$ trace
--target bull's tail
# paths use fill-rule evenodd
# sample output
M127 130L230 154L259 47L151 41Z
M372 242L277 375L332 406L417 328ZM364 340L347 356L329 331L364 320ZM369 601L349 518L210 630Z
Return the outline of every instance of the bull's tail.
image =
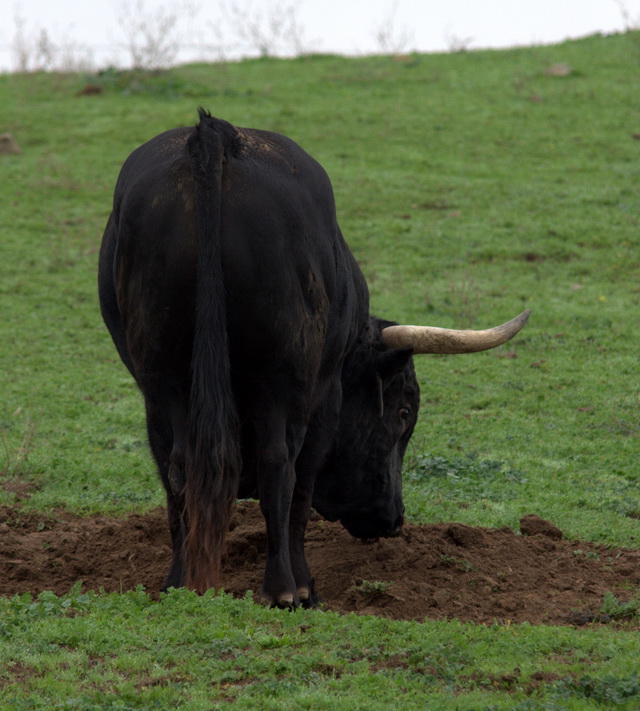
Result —
M190 396L184 498L188 531L184 547L186 569L185 585L201 593L210 588L219 586L221 559L225 538L237 493L240 465L238 419L232 389L227 334L225 296L221 258L220 221L221 207L221 184L225 150L233 141L234 129L230 124L214 119L205 110L199 109L200 121L188 139L187 148L196 187L197 261L196 314L191 372L192 382Z

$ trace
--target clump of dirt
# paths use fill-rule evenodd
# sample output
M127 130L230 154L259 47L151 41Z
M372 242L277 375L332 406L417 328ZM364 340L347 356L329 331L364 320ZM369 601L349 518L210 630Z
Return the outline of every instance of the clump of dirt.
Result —
M340 525L317 519L310 522L306 539L308 560L325 608L344 613L353 612L410 620L458 618L479 623L522 622L572 625L610 621L600 610L605 592L612 591L621 602L628 600L630 587L640 585L640 551L609 548L598 544L563 540L557 527L536 517L525 517L521 525L528 535L519 535L509 528L487 529L457 524L407 525L401 537L365 543L352 538ZM165 510L159 509L147 514L114 519L102 516L83 518L61 511L48 515L26 511L19 507L1 507L0 512L0 595L48 590L65 595L79 579L86 589L124 591L141 584L150 592L159 591L170 562L171 551ZM225 590L241 596L248 589L259 592L266 548L264 522L255 502L239 503L228 539L228 554L223 573Z
M551 522L543 519L533 514L529 514L521 518L520 523L520 532L524 535L543 535L553 539L559 539L563 538L563 532Z

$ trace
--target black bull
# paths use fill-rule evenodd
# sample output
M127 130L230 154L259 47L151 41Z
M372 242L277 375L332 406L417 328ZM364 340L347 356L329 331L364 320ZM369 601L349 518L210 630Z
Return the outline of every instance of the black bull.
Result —
M393 326L370 315L367 284L339 229L330 181L321 166L290 139L270 132L237 128L201 111L198 126L167 131L134 150L121 169L100 253L99 288L102 313L120 355L144 395L149 442L166 490L173 556L165 587L186 585L200 592L218 584L222 546L237 495L257 495L266 522L268 549L262 594L269 603L284 606L315 603L314 584L304 557L304 533L312 504L324 517L340 521L356 537L396 536L402 525L401 462L417 418L419 392L411 356L413 352L468 352L493 347L513 336L525 322L527 313L502 327L476 332Z

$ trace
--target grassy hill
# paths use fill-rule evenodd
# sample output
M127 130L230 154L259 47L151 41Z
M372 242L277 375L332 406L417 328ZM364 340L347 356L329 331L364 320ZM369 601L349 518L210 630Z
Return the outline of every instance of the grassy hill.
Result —
M375 314L403 322L481 328L504 322L528 306L534 312L524 332L506 347L480 355L416 358L422 396L420 420L405 467L407 517L416 522L457 521L474 525L515 527L522 514L535 513L560 525L568 537L638 548L640 427L638 363L640 164L640 35L629 33L525 49L349 59L327 56L179 67L156 75L108 70L93 76L44 74L0 75L0 132L10 131L21 145L21 155L1 156L0 265L0 370L2 374L0 504L13 505L27 489L26 508L108 514L147 509L164 503L145 441L142 401L117 356L100 318L95 287L97 253L119 167L132 149L162 130L195 123L198 104L237 125L276 130L293 138L324 165L334 184L341 228L368 279ZM640 703L636 639L624 632L518 627L477 628L452 622L418 625L305 613L287 616L239 601L175 594L159 606L142 593L92 597L76 593L68 598L0 602L0 634L8 638L0 657L14 672L0 672L0 704L7 708L216 708L228 698L240 708L385 708L399 698L408 708L547 709L637 708ZM432 674L379 662L382 649L403 652L430 649ZM216 665L240 649L260 683L225 676ZM338 633L359 653L338 665L331 644ZM517 666L530 680L516 689L494 682ZM191 618L208 620L189 640L184 636ZM638 597L638 576L630 579L630 597ZM172 678L173 683L155 684L148 679ZM115 619L120 637L108 634ZM82 669L95 675L85 684ZM542 683L529 683L542 670Z

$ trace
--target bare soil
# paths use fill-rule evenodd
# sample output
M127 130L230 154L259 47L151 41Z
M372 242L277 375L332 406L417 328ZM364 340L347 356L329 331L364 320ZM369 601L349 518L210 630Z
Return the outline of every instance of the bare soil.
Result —
M316 518L310 523L306 539L308 558L322 603L326 609L413 620L454 618L481 623L500 622L577 625L615 622L600 612L604 594L610 590L622 603L630 598L629 590L640 584L640 551L612 548L587 542L565 540L559 528L533 515L521 520L521 531L472 527L460 524L407 525L401 537L364 542L353 539L341 526ZM169 565L171 551L165 510L158 509L144 515L134 514L125 518L79 517L64 511L48 514L28 512L19 507L0 507L0 595L45 591L66 594L79 579L87 590L126 591L141 584L152 594L160 589ZM228 553L223 574L224 588L233 595L244 595L246 590L259 591L266 547L264 525L258 506L253 502L239 503L228 540Z

